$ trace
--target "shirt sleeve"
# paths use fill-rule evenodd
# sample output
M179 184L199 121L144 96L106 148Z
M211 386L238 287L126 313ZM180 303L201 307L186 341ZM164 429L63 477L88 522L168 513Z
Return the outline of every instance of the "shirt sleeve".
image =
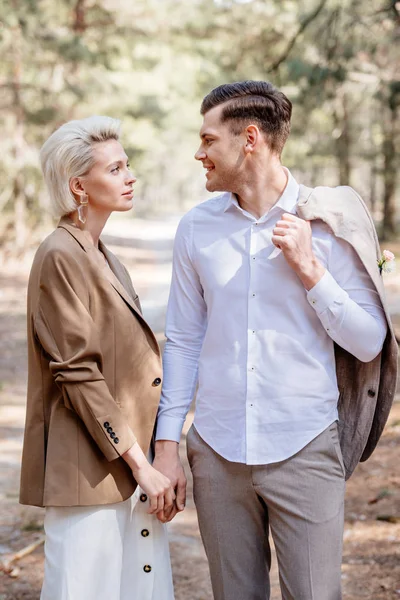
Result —
M381 351L387 332L387 323L377 290L358 256L352 246L344 240L334 237L329 262L329 269L315 286L307 292L307 299L316 312L328 335L339 345L363 362L368 362L374 359Z
M38 304L33 317L36 335L49 361L50 370L57 384L61 388L65 405L69 409L75 411L84 423L88 431L106 458L111 461L123 454L135 443L136 439L119 407L112 396L102 373L103 359L100 340L100 332L89 311L90 302L87 282L81 267L75 259L60 252L54 252L46 256L43 263ZM112 440L108 433L105 424L112 428L116 435Z
M180 222L175 239L174 247L172 279L166 319L166 343L163 358L163 385L157 421L156 440L170 440L179 442L183 425L195 392L198 374L198 361L202 346L206 329L207 310L200 279L193 262L193 216L189 212Z

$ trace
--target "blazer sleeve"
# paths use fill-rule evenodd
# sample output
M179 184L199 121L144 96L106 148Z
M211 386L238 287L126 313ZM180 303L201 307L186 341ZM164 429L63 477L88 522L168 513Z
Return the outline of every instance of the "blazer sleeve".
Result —
M102 374L103 362L100 340L101 331L90 314L90 301L88 283L82 268L74 257L58 250L47 254L42 265L38 303L33 317L36 336L47 356L51 373L62 391L65 405L68 409L75 411L84 423L88 431L107 459L111 461L123 454L135 443L136 439L125 418L115 401ZM112 439L107 430L110 426L116 436Z

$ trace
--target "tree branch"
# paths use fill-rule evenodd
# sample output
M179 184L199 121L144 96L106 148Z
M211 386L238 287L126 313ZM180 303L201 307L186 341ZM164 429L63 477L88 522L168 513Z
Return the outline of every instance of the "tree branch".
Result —
M314 11L307 16L303 21L299 27L297 31L289 42L286 48L279 58L277 59L267 71L268 72L272 72L276 71L279 67L288 57L296 42L299 37L305 30L311 22L315 20L326 4L327 0L321 0L319 4Z

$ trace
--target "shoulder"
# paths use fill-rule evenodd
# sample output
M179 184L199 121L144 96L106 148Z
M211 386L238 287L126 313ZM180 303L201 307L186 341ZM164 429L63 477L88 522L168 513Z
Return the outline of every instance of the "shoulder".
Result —
M209 220L214 220L217 216L222 215L231 194L226 192L213 197L202 202L195 206L184 215L180 221L178 228L180 232L188 231L197 224L201 223L205 223Z
M85 267L86 263L85 251L79 244L65 229L57 228L42 241L35 255L32 267L32 273L36 273L41 282L50 278L54 279L63 278L70 280L84 278Z
M360 196L354 189L349 186L343 186L333 187L321 186L311 189L304 186L300 186L300 193L298 205L298 215L308 220L321 219L329 225L336 235L342 235L345 237L352 233L364 231L370 234L374 232L374 227L372 219L367 207Z

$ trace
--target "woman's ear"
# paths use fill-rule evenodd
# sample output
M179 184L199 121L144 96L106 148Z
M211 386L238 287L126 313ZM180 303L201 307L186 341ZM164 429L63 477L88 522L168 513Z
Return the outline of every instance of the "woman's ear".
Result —
M85 193L85 191L83 187L82 182L80 177L73 177L72 179L71 177L69 184L71 192L76 196L80 196Z

